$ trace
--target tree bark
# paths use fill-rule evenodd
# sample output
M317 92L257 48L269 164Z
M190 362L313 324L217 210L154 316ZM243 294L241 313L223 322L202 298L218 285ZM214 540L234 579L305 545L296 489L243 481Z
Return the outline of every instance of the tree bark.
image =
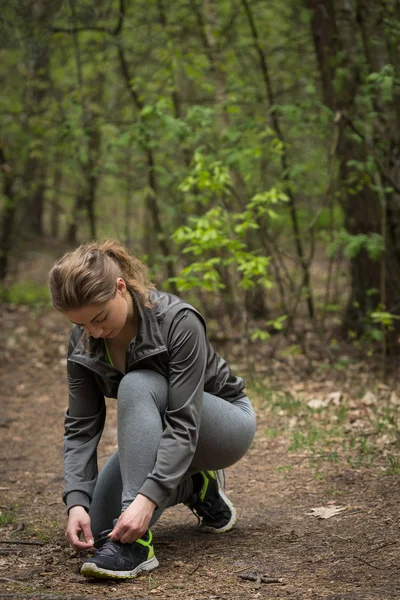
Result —
M66 240L69 245L75 246L78 242L77 235L80 221L84 213L87 208L87 200L84 195L80 191L76 197L74 207L72 214L72 219L70 223L67 231Z
M361 331L370 312L378 307L400 315L400 251L399 243L400 221L400 209L399 196L395 192L385 193L385 205L368 180L351 183L354 172L349 160L365 163L369 156L373 156L378 169L397 183L400 175L398 158L399 154L399 100L387 103L375 103L376 116L372 134L362 134L354 123L363 120L363 113L356 100L367 74L378 72L391 61L387 53L382 22L382 3L375 0L306 0L306 5L312 12L311 26L321 79L324 102L335 113L339 123L339 140L337 146L337 158L340 170L341 193L340 200L344 215L345 229L353 235L377 233L383 236L385 248L381 261L372 259L365 248L350 260L351 290L344 322L345 328ZM340 85L333 85L339 74L338 67L346 72L346 81ZM370 290L378 290L376 294L371 295ZM390 185L389 181L383 181L383 185Z
M16 199L14 190L12 170L8 164L2 147L0 142L0 169L3 174L3 193L5 200L5 204L1 220L0 229L0 283L3 282L8 273L9 261L9 256L13 243L13 234L16 209Z
M54 174L54 181L53 190L54 196L51 201L50 220L50 233L53 238L58 239L59 235L59 218L61 210L60 209L59 197L61 189L62 177L62 172L60 167L56 166ZM60 160L56 160L56 164L59 164Z
M33 2L22 4L21 10L28 25L28 42L30 46L26 50L30 81L26 88L25 103L28 120L27 126L29 130L29 117L38 117L44 110L44 104L50 84L49 73L51 45L50 47L51 33L49 26L52 18L60 6L60 0L53 1L47 0L34 0ZM41 237L43 233L43 219L45 200L45 183L46 171L44 158L34 155L27 158L24 171L24 186L28 193L26 206L24 212L24 230L28 233ZM38 134L32 134L33 139L38 138ZM43 118L43 128L45 127Z

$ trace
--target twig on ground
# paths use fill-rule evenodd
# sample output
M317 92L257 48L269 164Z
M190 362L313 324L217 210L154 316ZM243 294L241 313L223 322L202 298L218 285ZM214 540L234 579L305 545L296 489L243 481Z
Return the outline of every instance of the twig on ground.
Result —
M95 596L69 595L63 595L51 593L47 594L41 594L35 593L31 594L17 593L8 593L0 595L2 600L10 600L14 599L21 600L94 600ZM132 600L132 596L128 597L123 597L113 598L113 600ZM137 600L144 598L138 596Z
M348 538L346 538L336 534L332 534L332 537L338 538L344 541L349 542L354 541Z
M13 544L26 545L43 546L46 544L43 542L24 541L18 540L0 540L0 544Z
M259 581L262 583L268 583L266 584L275 583L282 583L284 579L273 577L261 576L254 574L246 573L244 574L239 574L238 576L242 579L255 582Z
M367 561L358 556L354 555L354 558L358 560L362 563L367 565L375 569L380 570L382 569L382 567L378 567Z
M366 551L364 554L367 554L373 551L375 552L389 546L395 545L399 542L395 541L391 541L383 544L379 546L373 547Z
M26 581L22 581L9 578L5 577L0 577L0 581L12 583L25 584L26 586Z
M199 569L200 565L200 564L199 562L196 566L188 575L191 576Z

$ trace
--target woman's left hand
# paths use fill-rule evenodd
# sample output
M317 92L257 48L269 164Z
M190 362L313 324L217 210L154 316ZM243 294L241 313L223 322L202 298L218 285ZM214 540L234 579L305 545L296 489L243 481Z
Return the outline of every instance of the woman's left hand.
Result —
M140 494L134 500L129 506L120 516L116 525L113 530L109 535L112 541L119 541L123 543L130 543L135 541L145 534L149 526L156 504L148 498Z

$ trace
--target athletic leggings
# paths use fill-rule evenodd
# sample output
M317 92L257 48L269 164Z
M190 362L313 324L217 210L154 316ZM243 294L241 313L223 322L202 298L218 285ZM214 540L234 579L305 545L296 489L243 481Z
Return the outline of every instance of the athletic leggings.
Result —
M118 449L110 458L100 472L95 488L90 511L92 530L96 540L99 536L100 532L112 528L112 523L134 499L154 466L160 440L163 433L163 417L168 401L168 382L166 378L150 370L138 370L126 374L120 384L118 394ZM193 494L192 475L201 470L214 470L226 468L235 463L246 453L254 438L256 426L255 413L247 396L231 402L205 392L204 396L198 443L190 468L178 486L163 504L155 510L150 526L154 524L166 508L186 501Z

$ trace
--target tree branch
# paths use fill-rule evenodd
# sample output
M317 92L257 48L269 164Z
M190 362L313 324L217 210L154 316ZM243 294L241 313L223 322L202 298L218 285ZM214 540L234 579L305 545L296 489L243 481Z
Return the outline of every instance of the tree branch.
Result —
M104 27L92 26L75 27L70 28L54 27L50 28L52 33L63 33L74 34L83 32L87 32L106 33L115 36L119 35L122 29L123 21L125 17L125 9L124 0L120 0L119 11L119 15L117 23L114 29L110 29L105 26Z
M110 31L105 27L91 27L86 27L66 28L56 27L52 27L51 29L52 33L63 33L74 34L76 33L92 31L100 33L110 33Z
M377 155L374 148L370 144L365 136L361 133L350 119L346 115L342 113L340 116L345 122L363 141L367 150L371 155L374 159L382 177L389 183L398 194L400 194L400 188L393 179L387 172L379 157Z

